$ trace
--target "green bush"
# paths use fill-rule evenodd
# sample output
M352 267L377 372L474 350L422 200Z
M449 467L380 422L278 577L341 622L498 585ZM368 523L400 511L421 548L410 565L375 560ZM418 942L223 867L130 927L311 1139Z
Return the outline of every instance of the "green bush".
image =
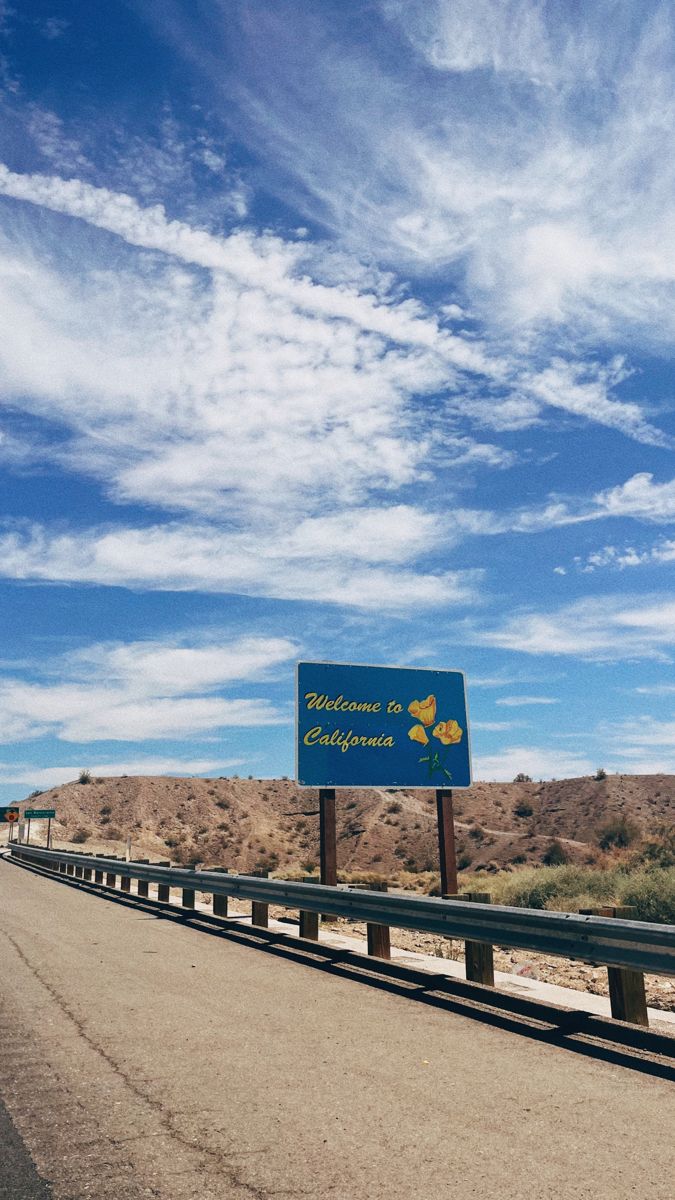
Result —
M532 778L528 775L524 773L518 773L514 779L514 783L532 783Z
M599 845L601 849L608 850L613 847L620 848L625 848L632 844L640 835L640 829L638 825L622 816L613 819L600 830Z
M664 869L654 869L631 873L625 876L620 892L620 899L622 904L635 906L636 912L635 919L661 923L675 924L675 867Z
M634 856L635 865L659 866L664 868L675 867L675 825L659 827L650 838L648 838L638 850Z
M525 818L533 815L533 806L527 801L522 801L515 807L514 812L516 816Z
M519 907L577 912L581 909L598 907L604 904L631 905L636 909L635 919L662 923L675 924L675 867L665 868L654 867L632 870L620 865L606 870L569 864L550 867L528 868L515 872L496 875L489 881L494 903Z
M573 912L578 897L591 898L587 907L616 901L618 890L617 878L620 873L617 869L604 871L599 869L586 868L570 864L550 867L531 867L512 873L495 876L490 885L494 901L501 904L538 909L550 908Z
M78 782L84 785L92 783L92 778L91 773L87 770L82 770L78 777Z
M543 856L543 863L548 866L558 866L569 862L569 856L561 842L557 839L552 839Z

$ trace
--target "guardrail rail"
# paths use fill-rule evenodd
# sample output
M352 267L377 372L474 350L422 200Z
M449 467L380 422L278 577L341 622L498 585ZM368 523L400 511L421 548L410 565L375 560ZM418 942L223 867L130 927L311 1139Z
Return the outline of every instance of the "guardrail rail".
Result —
M430 933L467 942L467 978L491 984L492 956L469 948L499 946L568 958L605 966L610 972L612 1016L647 1025L643 973L675 975L675 926L624 919L612 916L555 912L494 905L468 897L434 898L342 887L229 873L223 868L200 869L105 856L11 844L11 858L83 879L105 889L131 890L131 880L136 880L139 897L147 898L150 884L157 885L159 902L170 902L170 888L182 890L182 907L194 909L196 892L212 895L214 915L227 917L227 899L236 898L254 903L253 924L267 925L269 904L301 911L301 934L317 939L320 915L342 917L365 923L371 929L391 927ZM368 943L388 958L388 938L373 936Z

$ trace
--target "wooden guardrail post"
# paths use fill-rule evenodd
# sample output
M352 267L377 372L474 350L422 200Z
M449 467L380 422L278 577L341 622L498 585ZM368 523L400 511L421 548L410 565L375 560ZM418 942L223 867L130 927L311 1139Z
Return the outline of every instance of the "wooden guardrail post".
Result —
M319 913L305 910L300 910L299 915L299 936L311 940L318 940L319 934ZM313 877L304 878L304 883L315 883L316 881Z
M59 862L58 869L59 873L63 874L67 874L67 864L64 862Z
M182 888L182 892L181 907L185 909L192 910L195 908L195 890L192 888ZM196 864L188 864L181 869L186 870L191 870L195 869Z
M139 879L137 882L137 895L142 898L148 898L149 894L149 885L148 881ZM134 860L140 864L149 864L149 859L145 858L141 859Z
M215 893L212 895L213 913L216 916L228 918L228 906L229 896ZM208 869L213 871L225 874L230 873L227 867L215 866Z
M97 868L94 872L94 884L103 884L104 877L103 870Z
M158 883L157 888L157 898L158 902L170 903L170 884ZM171 867L171 862L168 860L161 860L156 865L164 867Z
M493 946L489 944L466 939L465 944L465 975L467 980L484 984L488 986L494 987L494 963ZM482 892L472 892L457 894L447 894L442 897L446 899L488 904L492 902L491 894Z
M367 922L367 951L368 955L387 960L391 959L390 926ZM384 881L368 884L368 891L387 892L388 884Z
M615 1019L648 1027L649 1023L643 972L621 967L607 966L611 1014ZM580 914L610 917L628 920L635 920L635 908L631 906L604 906L597 908L579 910Z
M83 879L86 881L91 881L92 877L92 869L88 867L83 867Z
M252 901L252 910L251 921L252 925L268 928L269 924L269 904L266 902ZM269 874L269 870L261 870L253 873L258 877L268 878Z
M106 872L106 886L109 888L115 888L116 886L117 877L116 873L110 872Z

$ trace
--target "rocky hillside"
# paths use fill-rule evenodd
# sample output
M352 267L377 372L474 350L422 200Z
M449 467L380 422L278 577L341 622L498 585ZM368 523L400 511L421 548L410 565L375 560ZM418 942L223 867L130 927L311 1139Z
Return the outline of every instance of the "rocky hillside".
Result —
M185 863L193 861L224 865L241 871L289 866L309 869L318 859L317 791L298 788L292 781L224 778L121 777L68 783L21 803L55 808L54 845L76 844L100 851L122 851L130 836L134 855ZM634 845L663 826L675 826L675 776L611 776L601 779L583 778L540 783L481 783L454 795L458 857L461 869L477 871L544 862L562 853L568 861L592 863L627 841ZM338 855L341 869L389 874L403 870L419 872L437 869L434 792L412 791L338 790ZM44 841L45 822L33 830L35 841Z

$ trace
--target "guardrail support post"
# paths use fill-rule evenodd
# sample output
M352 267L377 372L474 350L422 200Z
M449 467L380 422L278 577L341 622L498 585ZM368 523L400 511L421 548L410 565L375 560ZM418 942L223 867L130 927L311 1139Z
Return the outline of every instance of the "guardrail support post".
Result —
M467 980L484 984L488 986L495 987L493 946L487 943L465 940L465 975ZM443 899L447 899L489 904L493 901L490 893L472 892L467 893L443 895Z
M120 889L124 892L131 892L131 878L123 874L120 878Z
M228 918L228 904L229 896L215 893L212 895L213 913L216 916ZM218 866L210 867L211 871L227 874L229 873L228 868Z
M614 1019L649 1027L644 978L644 973L626 968L607 966L611 1013ZM627 920L635 920L635 908L631 906L605 906L598 908L581 910L583 914L611 917Z
M266 902L252 901L252 910L251 921L252 925L264 928L268 928L269 924L269 904ZM262 870L255 873L258 877L264 878L268 878L269 874L269 870Z
M319 936L319 914L315 912L301 910L299 924L299 937L312 940L318 940Z
M58 872L63 874L67 874L67 864L61 861L58 865Z
M83 868L83 879L86 881L91 881L92 877L92 869L87 867Z
M182 894L181 907L184 909L193 910L195 907L195 890L192 888L184 888L182 890ZM186 869L191 870L195 869L196 864L190 864Z
M367 923L367 951L368 955L387 960L391 959L390 934L390 927L373 923ZM386 882L370 884L368 890L381 892L385 892L389 889Z
M148 881L139 879L137 882L137 895L142 898L148 898L149 894L149 886ZM149 864L149 859L142 858L144 859L136 859L135 861L141 864Z
M157 898L158 902L170 903L170 885L168 884L158 883L157 888ZM164 860L155 865L169 867L171 866L170 861Z
M94 872L94 884L103 884L104 875L102 870L96 869Z
M312 940L318 940L319 936L319 913L305 910L300 910L299 915L299 937ZM304 880L305 883L315 883L314 879L309 878Z

